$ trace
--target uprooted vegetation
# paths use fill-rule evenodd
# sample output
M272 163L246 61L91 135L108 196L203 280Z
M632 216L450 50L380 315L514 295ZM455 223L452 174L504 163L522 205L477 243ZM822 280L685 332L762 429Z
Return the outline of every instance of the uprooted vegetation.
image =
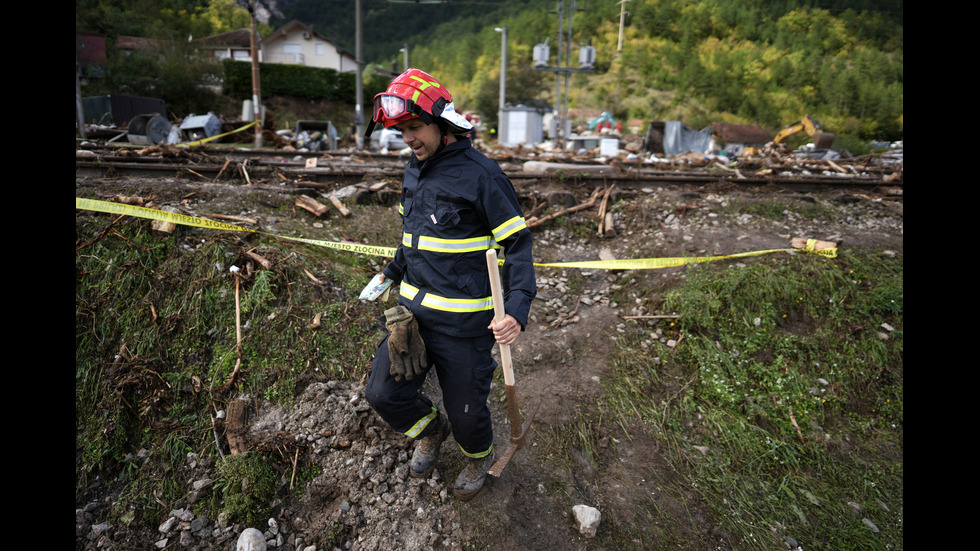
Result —
M539 269L539 298L526 334L514 349L519 392L526 405L541 403L528 443L502 477L466 506L444 497L459 467L459 456L447 442L437 480L422 484L399 477L411 445L390 434L356 396L384 330L383 306L356 298L384 260L261 234L225 232L178 226L171 234L152 231L149 220L76 211L76 507L97 503L96 519L115 528L91 541L89 531L76 535L76 548L149 548L162 537L156 528L178 506L218 524L265 529L269 518L317 549L380 549L387 536L412 530L424 518L433 534L418 549L897 549L903 546L903 260L900 233L887 245L854 243L834 258L782 254L651 271ZM247 213L272 234L386 245L398 239L398 217L389 206L356 205L350 218L311 219L287 198L223 185L196 197L213 203L200 212ZM746 197L697 209L741 236L766 227L772 217L807 217L807 224L833 235L837 223L853 224L857 207L821 198L798 205L768 197L751 205ZM661 205L641 195L622 201L616 212L637 232L616 237L620 249L645 256L699 254L699 232L714 240L718 226L694 228L699 215L690 212L692 241L669 235ZM548 262L609 244L595 238L594 214L582 210L534 231ZM279 429L251 435L245 454L232 454L220 413L245 396L258 412L282 411ZM301 429L317 437L297 439L291 412L321 404L356 421ZM585 502L603 512L599 532L591 540L581 535L570 518L570 507ZM505 447L503 382L490 397ZM188 461L215 481L192 491ZM159 192L161 204L177 204L187 195L175 190ZM316 517L327 520L305 530L293 519ZM873 218L886 215L880 205L867 205ZM657 227L657 236L638 231L640 227Z

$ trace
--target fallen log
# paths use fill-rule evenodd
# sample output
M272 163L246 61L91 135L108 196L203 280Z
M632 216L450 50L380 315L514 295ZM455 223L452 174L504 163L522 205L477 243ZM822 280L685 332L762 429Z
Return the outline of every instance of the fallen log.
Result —
M326 213L329 210L327 206L306 195L298 195L295 202L296 206L304 209L319 217Z
M614 175L618 173L618 169L614 166L608 165L592 165L569 163L556 163L537 161L528 161L523 164L523 172L526 174L534 174L538 175L547 174L564 174L573 175L577 174L602 175Z
M226 437L229 445L229 449L232 455L241 454L248 450L247 434L248 416L248 404L245 400L237 399L230 402L227 412Z

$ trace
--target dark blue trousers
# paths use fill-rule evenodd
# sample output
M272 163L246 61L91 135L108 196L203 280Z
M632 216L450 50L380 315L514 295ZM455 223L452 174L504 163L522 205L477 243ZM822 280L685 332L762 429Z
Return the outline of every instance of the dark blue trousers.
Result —
M377 413L395 430L413 438L425 437L435 425L433 421L438 413L431 400L422 393L422 386L430 369L434 367L441 387L446 414L451 425L454 438L466 455L475 458L483 457L492 451L493 435L491 415L487 403L493 373L497 365L491 354L494 338L490 331L485 337L460 338L429 331L420 326L419 332L426 345L428 365L424 374L411 380L396 381L389 373L390 365L387 338L379 346L373 362L366 390L366 398Z

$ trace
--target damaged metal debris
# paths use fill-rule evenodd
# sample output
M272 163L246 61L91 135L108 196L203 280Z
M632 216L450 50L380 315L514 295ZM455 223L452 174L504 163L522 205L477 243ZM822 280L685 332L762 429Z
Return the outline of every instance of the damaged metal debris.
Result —
M247 105L243 105L241 118L233 120L212 112L201 115L192 113L182 118L168 117L165 103L161 99L121 95L82 98L82 109L90 123L83 126L78 133L85 139L104 140L108 143L123 141L140 146L179 145L196 145L209 142L224 143L249 142L255 134L254 115ZM290 149L298 151L325 151L337 149L339 138L337 130L331 121L299 120L293 129L271 131L272 120L265 120L264 108L262 112L261 131L266 142L274 149Z
M677 121L629 121L624 125L599 119L592 125L582 125L565 140L540 139L508 146L484 137L493 133L478 123L473 139L474 146L499 163L523 198L542 197L562 187L585 192L614 184L621 190L638 190L655 185L764 186L774 185L802 190L814 187L832 187L865 190L886 196L900 196L903 183L903 144L893 144L884 152L853 157L850 153L804 146L793 151L758 127L717 123L696 131ZM372 143L358 149L352 126L342 136L330 120L298 120L291 129L271 131L275 124L265 120L262 148L250 147L255 128L244 107L241 119L231 121L212 113L168 120L162 105L146 98L101 97L99 107L86 106L86 113L101 113L95 120L105 121L126 120L126 124L88 124L76 146L76 175L99 177L123 173L152 176L189 176L204 181L239 179L250 185L289 186L300 195L320 195L345 217L350 214L347 205L374 202L389 204L397 202L403 167L411 151ZM335 209L300 198L296 205L319 217ZM562 206L575 207L581 202L575 199Z

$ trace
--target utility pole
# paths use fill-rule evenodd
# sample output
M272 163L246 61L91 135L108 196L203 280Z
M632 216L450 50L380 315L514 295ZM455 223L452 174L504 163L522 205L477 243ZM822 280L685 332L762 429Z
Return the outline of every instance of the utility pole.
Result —
M622 0L618 3L621 5L620 24L619 28L618 47L618 51L621 52L623 47L624 29L624 24L626 11L625 8L626 2L631 0Z
M565 13L565 0L557 0L557 11L559 18L558 49L557 63L555 67L548 66L550 55L550 50L546 43L535 45L533 52L533 70L556 72L556 84L554 117L557 121L556 134L560 136L559 141L560 146L564 147L567 138L568 98L569 81L571 73L594 72L594 60L595 52L591 44L580 48L579 57L580 67L576 69L570 67L573 27L572 22L574 14L577 10L576 5L576 0L570 0L571 5L567 12L568 20L567 31L563 29ZM564 103L561 94L561 80L564 76L565 90ZM564 47L564 67L562 67L563 55L563 43Z
M355 116L356 132L356 143L358 149L362 149L364 145L363 129L364 125L363 116L363 75L362 40L361 0L356 0L356 64L357 68L356 77L356 112Z
M257 29L254 8L254 2L249 0L248 7L251 22L250 43L252 63L252 85L253 89L252 102L254 121L256 125L255 129L254 144L256 148L262 147L263 143L262 130L263 122L260 115L261 110L260 105L261 98L257 36Z
M76 58L75 73L75 91L76 113L79 136L81 138L86 138L86 130L85 125L83 104L81 95L79 77L80 65Z
M558 22L559 22L557 38L557 55L556 66L558 70L556 74L555 99L555 105L553 113L553 119L556 123L556 135L559 136L559 147L564 148L564 142L566 137L565 123L565 119L560 109L561 103L561 82L562 74L560 71L562 66L563 40L563 27L564 17L563 12L564 0L557 0L557 6ZM567 80L568 75L564 74Z
M508 34L507 27L495 27L494 31L502 33L501 60L501 70L499 94L498 128L503 119L503 112L505 107L506 93L507 50L507 46Z

